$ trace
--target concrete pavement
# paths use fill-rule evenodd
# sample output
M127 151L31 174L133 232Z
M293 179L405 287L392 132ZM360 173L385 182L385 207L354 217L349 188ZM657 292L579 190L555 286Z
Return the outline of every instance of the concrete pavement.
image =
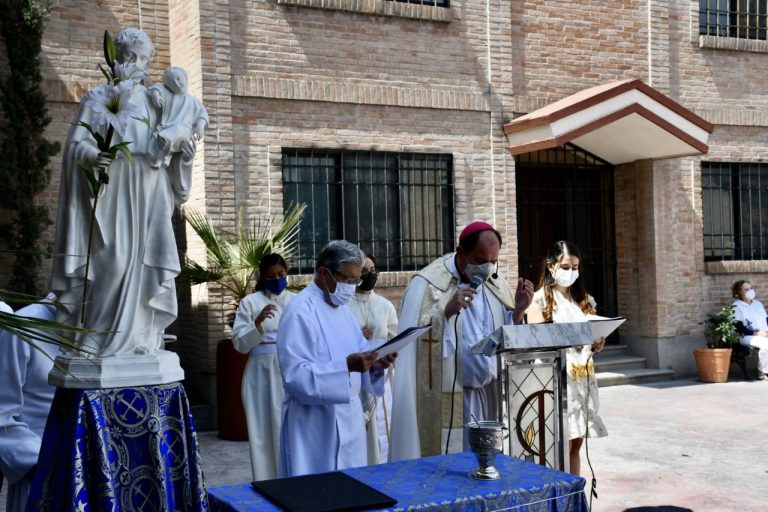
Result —
M768 382L748 382L731 377L731 382L723 384L703 384L689 379L657 384L617 386L601 389L601 414L609 431L609 437L589 441L590 458L597 477L598 499L593 501L593 512L683 512L687 510L698 512L746 512L768 510ZM250 481L249 451L247 442L222 441L212 432L203 432L200 437L206 480L208 487ZM582 468L589 481L588 467L584 458ZM5 495L0 496L0 511L4 510Z

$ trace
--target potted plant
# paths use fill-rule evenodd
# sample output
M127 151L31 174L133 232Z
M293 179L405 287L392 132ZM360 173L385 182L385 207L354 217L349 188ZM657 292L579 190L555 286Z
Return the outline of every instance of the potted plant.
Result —
M704 382L715 382L720 383L727 382L733 345L738 343L740 336L737 330L734 315L734 305L728 305L709 317L705 325L706 348L697 348L693 350L696 361L699 379Z

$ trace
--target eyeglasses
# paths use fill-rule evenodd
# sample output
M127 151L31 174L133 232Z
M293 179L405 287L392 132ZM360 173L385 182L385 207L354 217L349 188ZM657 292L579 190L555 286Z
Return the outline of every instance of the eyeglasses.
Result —
M347 276L341 272L339 271L333 271L333 273L341 275L345 279L342 282L349 285L358 286L364 281L360 278L355 279L357 278ZM337 282L339 282L338 279Z

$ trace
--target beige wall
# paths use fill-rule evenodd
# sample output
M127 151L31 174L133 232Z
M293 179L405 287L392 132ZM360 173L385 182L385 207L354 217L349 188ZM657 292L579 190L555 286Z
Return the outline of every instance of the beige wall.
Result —
M396 4L407 16L380 16L351 11L283 5L300 0L260 1L173 0L150 2L59 0L54 6L44 37L43 70L51 115L50 138L63 142L78 100L98 80L102 32L140 24L158 46L152 74L156 79L169 64L182 65L190 74L191 90L203 99L212 122L198 155L191 205L212 215L218 226L232 228L240 206L250 214L282 211L280 153L283 147L309 147L444 152L454 155L457 229L476 217L492 220L504 236L503 271L514 277L517 261L514 160L506 152L501 126L506 121L590 86L631 77L640 78L717 124L706 159L763 161L768 140L767 54L698 48L698 2L650 0L454 1L444 21L427 20L436 9L376 0L326 0L325 5L348 9L352 4L374 9ZM768 289L768 266L703 264L700 160L690 158L624 165L616 169L617 274L620 311L630 319L623 331L629 336L652 340L699 336L702 318L728 299L730 282L745 275L760 289ZM224 319L229 298L214 286L180 290L179 350L189 374L204 381L215 371L215 343L228 334ZM382 292L397 302L409 274L382 275ZM179 225L180 246L196 259L205 254L194 235ZM56 164L50 191L42 197L54 218L58 186ZM213 390L206 383L199 392L209 398Z

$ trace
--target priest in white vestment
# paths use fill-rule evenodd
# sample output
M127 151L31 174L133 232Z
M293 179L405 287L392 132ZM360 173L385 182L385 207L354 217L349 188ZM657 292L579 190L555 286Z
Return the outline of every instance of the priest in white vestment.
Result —
M393 411L391 432L390 461L402 460L448 452L456 452L466 448L463 425L472 420L496 420L495 390L496 358L469 354L469 347L503 325L522 322L525 311L533 297L533 283L519 278L514 296L505 279L498 274L498 256L501 246L501 235L487 222L473 222L462 231L456 252L440 257L414 276L405 291L400 316L399 330L418 325L432 324L430 334L405 347L397 364L397 378L393 387ZM457 361L457 334L460 341Z
M376 347L397 335L398 321L394 305L384 297L376 294L374 290L378 277L375 261L371 256L367 256L363 266L362 283L357 287L355 295L349 306L370 346ZM394 379L394 367L388 369L384 395L379 397L363 391L361 397L366 424L366 429L369 465L387 462L392 404L392 383Z
M284 259L278 254L272 253L263 257L259 265L259 276L255 293L246 296L239 304L232 330L232 339L234 347L239 353L250 354L243 377L241 392L246 419L251 458L253 481L258 481L276 478L279 458L279 441L282 405L284 394L277 357L276 342L277 332L282 313L296 294L286 289L288 268Z
M52 368L52 359L60 353L57 346L38 342L45 354L8 332L2 331L0 335L0 469L9 483L6 512L21 512L25 510L33 475L41 445L43 433L55 390L53 386L47 385L48 374ZM31 304L17 311L16 315L51 320L55 317L54 295L50 294L45 298L49 302Z
M325 472L366 465L366 441L362 407L359 396L361 387L381 396L384 389L384 371L394 359L394 354L377 361L377 353L365 353L370 348L347 305L359 284L364 256L358 247L348 242L336 240L329 243L318 255L314 281L298 294L285 310L278 330L277 351L285 392L281 429L279 474L284 477Z

